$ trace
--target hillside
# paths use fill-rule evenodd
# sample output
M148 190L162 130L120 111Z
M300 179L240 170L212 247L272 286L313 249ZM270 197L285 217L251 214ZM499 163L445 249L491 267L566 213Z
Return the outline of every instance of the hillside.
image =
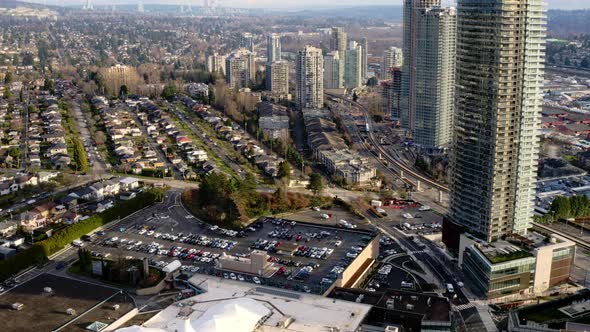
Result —
M550 37L567 37L573 34L590 34L590 10L550 10L548 13L548 33Z

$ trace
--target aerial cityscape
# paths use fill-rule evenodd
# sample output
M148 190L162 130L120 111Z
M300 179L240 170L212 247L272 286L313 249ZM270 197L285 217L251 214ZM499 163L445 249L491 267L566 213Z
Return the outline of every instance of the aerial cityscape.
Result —
M228 0L111 2L107 0L28 1L0 0L0 310L1 332L43 331L146 332L500 332L590 332L590 1L494 0L421 0L349 2L237 1Z

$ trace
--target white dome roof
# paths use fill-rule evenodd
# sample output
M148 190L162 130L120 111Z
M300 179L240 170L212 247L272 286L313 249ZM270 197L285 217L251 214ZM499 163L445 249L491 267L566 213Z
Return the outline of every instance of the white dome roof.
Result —
M186 319L174 319L168 322L165 330L154 328L150 328L134 326L116 330L119 332L219 332L252 332L256 327L258 322L265 316L271 313L269 309L259 302L248 298L238 298L220 302L211 307L195 320Z
M227 331L238 332L252 332L255 328L260 319L272 312L259 302L248 298L238 298L221 302L208 309L203 315L191 323L193 330L200 332L223 332Z
M115 330L117 331L115 332L165 332L167 331L157 328L148 328L135 325L136 326L127 327Z

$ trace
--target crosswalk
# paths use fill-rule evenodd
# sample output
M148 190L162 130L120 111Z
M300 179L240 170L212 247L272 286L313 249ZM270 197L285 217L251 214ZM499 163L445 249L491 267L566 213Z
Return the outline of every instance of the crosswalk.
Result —
M469 303L456 306L459 311L467 310L468 309L474 308L477 306L471 302L469 302Z
M424 250L420 250L416 251L411 251L408 253L413 254L416 255L414 254L419 254L428 253Z

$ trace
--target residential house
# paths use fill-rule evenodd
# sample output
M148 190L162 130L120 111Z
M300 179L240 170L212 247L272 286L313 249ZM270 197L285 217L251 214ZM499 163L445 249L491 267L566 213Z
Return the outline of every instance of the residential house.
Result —
M17 220L19 224L25 232L31 232L37 229L41 228L45 226L47 220L40 214L36 212L32 211L24 212L17 216Z

